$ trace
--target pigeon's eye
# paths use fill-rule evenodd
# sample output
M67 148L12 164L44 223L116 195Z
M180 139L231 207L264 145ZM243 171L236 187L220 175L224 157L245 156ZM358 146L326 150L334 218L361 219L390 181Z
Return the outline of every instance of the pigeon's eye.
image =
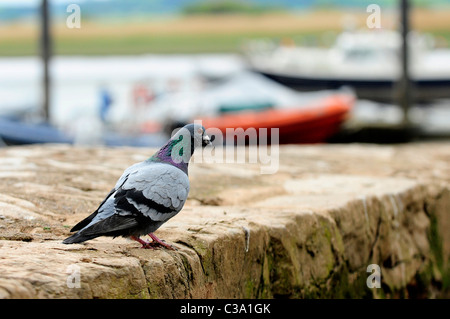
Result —
M197 131L198 134L202 135L203 133L203 129L202 128L198 128Z

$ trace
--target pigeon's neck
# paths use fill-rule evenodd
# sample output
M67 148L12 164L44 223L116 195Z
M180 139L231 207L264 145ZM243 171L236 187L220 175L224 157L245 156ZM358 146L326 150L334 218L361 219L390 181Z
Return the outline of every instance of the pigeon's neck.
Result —
M155 162L166 163L172 165L180 169L188 175L188 167L189 161L193 151L190 153L185 151L186 147L183 146L182 140L174 139L176 140L171 139L152 156L147 160L151 162Z

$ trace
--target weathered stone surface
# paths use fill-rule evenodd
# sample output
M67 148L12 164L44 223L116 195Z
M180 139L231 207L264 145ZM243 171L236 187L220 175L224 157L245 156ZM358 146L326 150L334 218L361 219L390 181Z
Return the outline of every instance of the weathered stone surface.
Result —
M261 175L259 164L192 164L190 168L191 193L183 211L157 231L158 236L177 246L178 251L140 249L138 244L123 238L98 238L84 244L62 245L61 240L69 235L70 227L94 210L126 167L151 155L153 150L128 148L111 149L74 147L61 145L16 147L0 149L0 298L147 298L368 297L434 297L449 293L450 222L450 143L429 143L397 146L345 145L290 146L280 147L280 166L277 174ZM381 268L382 289L369 289L366 284L369 264L378 264Z

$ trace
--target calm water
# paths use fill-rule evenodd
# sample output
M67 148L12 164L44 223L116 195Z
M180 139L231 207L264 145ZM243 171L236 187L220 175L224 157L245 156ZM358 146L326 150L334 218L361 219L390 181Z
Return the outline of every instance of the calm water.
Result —
M52 60L50 69L52 81L51 108L51 118L54 123L60 125L73 121L74 117L88 117L97 115L101 104L102 91L106 91L112 100L110 116L111 121L119 121L126 117L129 112L130 108L137 107L142 96L160 94L164 92L178 90L192 90L201 85L200 76L220 77L243 69L243 62L235 55L174 55L170 56L154 55L143 56L109 57L56 57ZM22 58L0 58L0 114L29 109L37 109L42 99L40 83L42 72L40 61L35 57L26 57Z
M102 92L106 92L108 98L112 101L108 119L110 123L133 126L138 116L141 121L149 120L147 110L141 106L156 96L174 92L184 92L187 98L191 92L200 91L205 84L204 78L218 78L237 73L245 69L245 64L239 56L225 54L221 55L156 55L113 57L55 57L51 64L52 89L51 102L51 121L58 126L71 129L79 120L83 122L83 127L96 125L102 102ZM25 57L21 58L0 58L0 115L23 111L38 110L42 99L40 81L42 74L40 60L35 57ZM441 101L431 108L412 108L411 120L423 126L424 130L450 132L450 101ZM401 121L401 111L394 105L385 105L364 101L358 101L353 112L359 123L371 125L376 122L390 124Z

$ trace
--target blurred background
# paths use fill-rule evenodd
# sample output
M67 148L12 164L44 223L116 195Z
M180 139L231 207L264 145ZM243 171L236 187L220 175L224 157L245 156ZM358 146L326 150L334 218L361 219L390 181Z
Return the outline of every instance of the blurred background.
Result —
M160 146L174 128L194 120L202 120L205 128L279 128L279 143L320 143L353 142L391 143L450 138L450 0L240 0L70 0L0 0L0 146L39 143L66 143L98 145Z

